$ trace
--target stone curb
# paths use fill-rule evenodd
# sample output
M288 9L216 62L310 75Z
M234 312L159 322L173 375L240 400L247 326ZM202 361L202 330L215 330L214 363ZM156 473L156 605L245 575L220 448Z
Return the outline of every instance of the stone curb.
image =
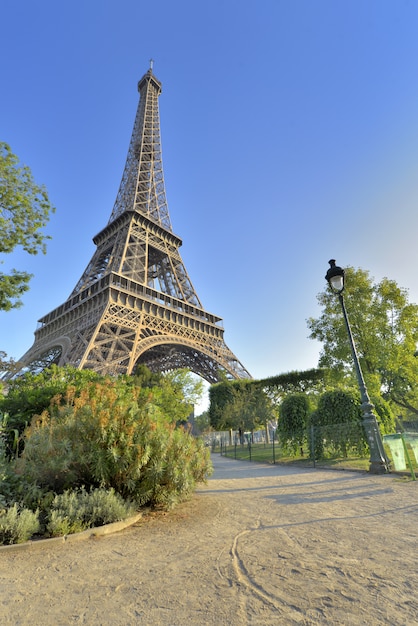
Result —
M35 541L31 540L25 543L0 546L0 553L4 551L10 552L15 551L29 550L46 547L54 544L71 543L97 537L103 536L121 531L134 524L144 516L142 512L124 520L101 526L91 528L81 532L57 537L37 540Z

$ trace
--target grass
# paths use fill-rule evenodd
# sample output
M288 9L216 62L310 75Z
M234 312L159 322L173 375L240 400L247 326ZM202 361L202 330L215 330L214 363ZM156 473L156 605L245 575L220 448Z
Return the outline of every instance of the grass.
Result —
M223 447L222 454L229 458L237 460L258 462L265 463L295 464L304 467L313 467L314 465L307 449L303 449L303 454L291 455L286 451L282 449L279 444L275 444L273 452L273 445L261 443L260 444L244 445L234 445ZM350 456L346 458L329 453L327 457L315 461L315 467L339 469L368 471L369 465L369 456L364 457L356 455ZM411 449L410 451L410 458L414 469L418 474L418 465ZM389 447L385 445L385 449L388 459L392 461L391 453ZM222 452L218 446L213 452ZM408 463L405 471L409 473ZM392 463L392 471L394 471L394 464Z

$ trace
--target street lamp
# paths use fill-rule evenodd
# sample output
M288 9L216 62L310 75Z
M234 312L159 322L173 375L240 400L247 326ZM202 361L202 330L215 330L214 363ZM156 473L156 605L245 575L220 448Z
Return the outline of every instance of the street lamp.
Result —
M381 436L376 417L373 411L374 407L370 400L364 379L356 349L345 306L343 295L345 274L344 269L336 265L336 261L333 259L329 261L330 266L325 277L329 284L332 291L337 294L341 305L348 334L362 401L361 406L364 430L367 438L370 450L370 465L369 470L371 473L378 474L389 472L389 461L385 453Z

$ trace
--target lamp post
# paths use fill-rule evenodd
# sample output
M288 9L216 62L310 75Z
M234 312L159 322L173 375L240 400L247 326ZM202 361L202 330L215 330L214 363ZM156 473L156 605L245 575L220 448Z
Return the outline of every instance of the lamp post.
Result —
M370 450L370 463L369 472L376 474L386 473L390 471L389 467L390 463L385 453L383 443L377 421L376 417L373 411L374 407L370 400L364 379L352 333L345 306L343 295L345 274L344 269L336 265L336 261L333 259L329 261L330 266L325 277L329 284L332 291L337 294L341 305L349 339L362 401L361 406L364 430L367 438Z

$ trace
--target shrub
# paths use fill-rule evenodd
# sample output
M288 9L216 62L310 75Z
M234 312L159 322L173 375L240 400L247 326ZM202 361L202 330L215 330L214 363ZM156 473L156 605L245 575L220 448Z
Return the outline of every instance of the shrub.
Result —
M182 429L178 429L163 416L160 409L153 404L152 390L139 388L125 383L123 379L109 379L86 384L78 394L73 387L68 388L64 402L55 403L39 417L33 419L30 427L25 434L25 448L19 463L19 469L28 481L33 481L46 490L53 490L60 493L71 488L94 487L112 488L126 500L135 500L140 504L171 504L188 496L197 481L203 480L210 469L209 453L200 442Z
M11 507L3 510L0 514L0 544L12 544L25 542L38 532L40 528L38 511L34 512L27 509L21 509L16 503Z
M52 536L59 536L73 533L125 519L134 513L135 509L131 504L124 501L114 490L96 489L88 492L83 488L77 491L66 491L62 494L55 496L50 508L49 521L47 525L48 533Z
M350 449L361 455L365 454L366 446L366 442L361 420L361 413L360 400L356 392L338 390L334 390L325 393L320 397L315 415L315 440L319 437L326 442L327 446L333 454L347 456Z
M308 430L307 430L310 459L314 460L316 459L320 459L324 457L324 439L321 430L322 430L319 421L319 416L316 410L310 414L309 419Z
M297 453L298 448L302 449L303 444L306 439L306 431L308 418L310 410L310 404L308 396L303 393L298 393L287 396L280 405L278 425L278 434L282 441L283 446L289 449L293 454Z
M5 420L0 416L0 509L9 506L15 501L19 483L19 479L14 472L13 467L6 452L6 435Z
M61 367L54 365L38 373L27 372L8 381L8 390L6 395L0 394L0 411L4 414L8 414L8 424L6 440L8 457L13 456L16 451L16 436L19 437L19 452L23 451L20 436L31 421L34 415L40 415L44 410L48 409L53 398L58 403L64 398L68 387L73 385L74 389L80 390L91 381L104 379L103 377L91 370L79 370L71 366Z
M151 503L155 506L168 509L172 507L178 502L187 498L194 489L196 482L202 482L209 472L209 452L202 440L193 438L181 428L177 429L172 427L154 431L150 443L150 459L144 470L142 479L139 484L136 499L139 504Z

